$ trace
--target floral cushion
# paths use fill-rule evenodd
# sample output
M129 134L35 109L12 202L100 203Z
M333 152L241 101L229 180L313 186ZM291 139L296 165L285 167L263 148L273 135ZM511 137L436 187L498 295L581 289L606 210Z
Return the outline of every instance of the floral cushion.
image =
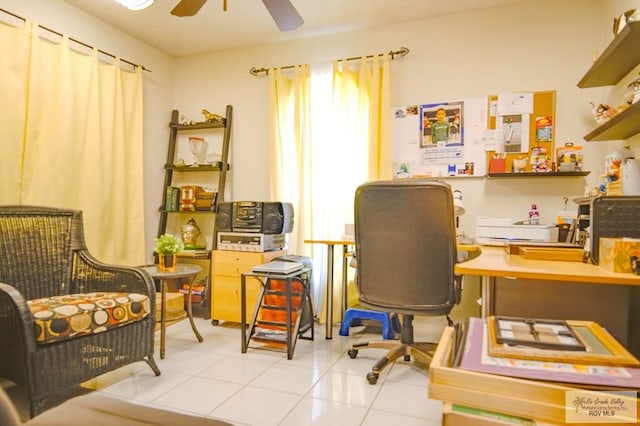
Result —
M147 295L135 293L105 292L94 292L96 293L75 294L36 299L27 301L33 315L36 341L41 344L50 343L84 335L103 332L111 328L118 327L142 319L150 313L150 301Z

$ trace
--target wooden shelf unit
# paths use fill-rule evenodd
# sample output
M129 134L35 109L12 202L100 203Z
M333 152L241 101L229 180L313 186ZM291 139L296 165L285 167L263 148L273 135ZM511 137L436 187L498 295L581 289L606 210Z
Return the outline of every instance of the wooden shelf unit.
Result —
M157 235L158 237L165 233L180 234L174 219L169 220L169 215L179 215L180 220L186 221L192 216L203 218L207 221L215 223L216 205L224 200L227 173L230 168L228 161L230 146L233 107L227 104L224 116L221 121L184 124L179 123L180 112L173 109L169 126L170 132L166 163L163 168L165 172L161 204L158 210L160 214ZM221 133L221 145L220 160L211 164L203 164L193 167L180 164L176 165L178 135L182 133L197 135L210 132ZM168 210L166 206L168 187L179 185L175 181L188 180L192 177L199 182L217 184L217 193L213 200L210 209L190 211ZM216 249L217 237L215 226L201 228L202 236L211 236L211 247L184 251L179 253L180 262L201 264L203 275L209 276L206 300L203 312L205 318L209 318L210 312L212 277L212 251Z
M588 171L582 171L578 172L534 172L512 173L488 173L487 176L494 178L534 178L557 177L573 177L586 176L591 173Z
M628 23L607 47L590 68L579 82L578 87L582 88L597 87L617 84L622 78L638 64L640 57L640 53L637 48L640 44L640 21L627 22Z

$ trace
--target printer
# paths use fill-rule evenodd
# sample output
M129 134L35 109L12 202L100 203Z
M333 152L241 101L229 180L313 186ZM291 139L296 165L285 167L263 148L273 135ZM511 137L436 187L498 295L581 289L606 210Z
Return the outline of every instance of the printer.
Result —
M509 218L499 218L478 216L476 219L476 243L483 245L494 245L501 246L513 242L558 242L558 229L557 225L531 224L528 219L520 220L516 220Z

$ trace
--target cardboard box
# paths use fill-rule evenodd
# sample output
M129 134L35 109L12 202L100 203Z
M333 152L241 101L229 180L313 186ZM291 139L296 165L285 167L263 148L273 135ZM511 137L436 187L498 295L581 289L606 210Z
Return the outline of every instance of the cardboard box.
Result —
M166 299L167 311L166 320L169 321L183 318L186 314L184 308L184 297L182 293L176 292L166 292ZM158 322L161 320L161 293L157 292L156 295L156 310L155 317Z
M581 146L575 146L572 144L566 144L565 146L556 148L556 158L557 170L560 172L566 172L581 171L583 163L583 152Z
M453 327L446 327L443 333L429 368L429 377L428 394L429 398L463 406L532 420L537 424L566 424L567 403L566 398L568 391L575 391L581 388L568 386L559 383L522 379L512 377L469 371L451 366L453 347ZM635 403L636 409L640 407L640 399L621 397L630 406ZM455 425L458 416L444 417L444 424ZM465 423L466 426L475 423Z
M599 240L599 265L602 267L614 272L632 273L630 257L633 256L640 258L640 239L624 238L605 238L601 237Z

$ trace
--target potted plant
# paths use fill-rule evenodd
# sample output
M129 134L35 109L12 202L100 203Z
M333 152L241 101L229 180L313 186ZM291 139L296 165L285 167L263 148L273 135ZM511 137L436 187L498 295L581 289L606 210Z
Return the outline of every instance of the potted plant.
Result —
M179 238L170 234L163 234L155 240L154 252L158 254L159 261L158 266L159 271L169 272L175 270L177 265L176 254L184 249L183 241Z

